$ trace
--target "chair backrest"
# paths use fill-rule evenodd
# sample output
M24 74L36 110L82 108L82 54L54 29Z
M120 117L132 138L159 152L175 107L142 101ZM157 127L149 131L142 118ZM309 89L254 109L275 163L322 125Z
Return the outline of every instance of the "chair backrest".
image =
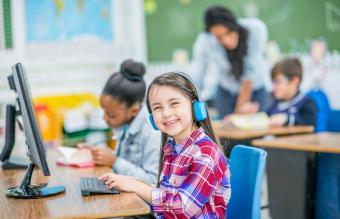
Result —
M329 116L330 107L328 99L326 95L322 90L318 89L313 89L307 93L307 97L308 96L313 99L316 105L317 109L317 116L316 121L315 132L327 131L325 130L327 130L328 114Z
M330 110L328 118L327 129L327 131L338 132L340 132L340 110Z
M261 149L242 145L237 145L232 149L230 158L231 184L232 193L231 194L231 199L227 208L227 219L233 219L235 218L240 219L259 219L261 214L261 188L263 176L266 160L267 152Z

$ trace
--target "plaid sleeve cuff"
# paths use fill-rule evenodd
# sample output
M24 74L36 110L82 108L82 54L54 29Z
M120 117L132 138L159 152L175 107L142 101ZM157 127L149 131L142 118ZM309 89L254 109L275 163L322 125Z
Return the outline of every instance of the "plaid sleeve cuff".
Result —
M158 188L153 188L152 191L152 206L158 206L162 204L163 204L163 190Z

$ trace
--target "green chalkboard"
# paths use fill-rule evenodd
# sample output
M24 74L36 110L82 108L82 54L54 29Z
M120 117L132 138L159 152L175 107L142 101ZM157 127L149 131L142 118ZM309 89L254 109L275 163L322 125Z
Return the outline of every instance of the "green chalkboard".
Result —
M308 50L310 41L316 38L320 38L326 40L329 50L340 50L340 0L276 0L274 1L268 0L166 0L145 0L145 6L147 35L148 61L167 61L171 60L174 49L180 48L185 49L191 54L192 46L198 33L203 30L203 15L206 8L211 5L217 4L226 6L232 9L238 17L243 17L249 15L255 15L264 21L268 27L270 40L274 40L278 42L281 49L285 52L302 52ZM152 7L150 11L150 3Z

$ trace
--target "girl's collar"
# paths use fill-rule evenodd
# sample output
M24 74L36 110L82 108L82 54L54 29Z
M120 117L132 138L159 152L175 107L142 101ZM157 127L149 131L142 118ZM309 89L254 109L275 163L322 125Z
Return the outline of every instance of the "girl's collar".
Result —
M198 137L199 136L203 133L205 133L204 129L201 126L194 131L184 140L180 143L176 144L176 143L173 137L168 137L166 145L164 147L164 154L169 154L171 153L180 154L184 149L193 144Z

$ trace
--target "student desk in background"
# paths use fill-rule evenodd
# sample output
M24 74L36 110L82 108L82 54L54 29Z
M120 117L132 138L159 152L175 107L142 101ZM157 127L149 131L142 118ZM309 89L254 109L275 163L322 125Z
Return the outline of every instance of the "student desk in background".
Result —
M221 141L224 146L225 151L225 155L229 157L231 151L234 146L238 144L251 145L251 141L254 139L259 138L266 136L270 136L274 135L275 136L289 135L300 134L311 133L315 130L313 126L295 126L287 127L289 126L279 127L269 127L265 129L248 130L240 129L236 128L232 126L226 126L220 122L214 122L212 123L215 134L223 140Z
M66 192L60 195L41 199L19 199L7 198L5 195L5 189L10 187L17 186L21 181L26 170L4 170L0 168L0 218L90 218L100 218L113 217L130 216L148 214L151 208L140 198L134 193L124 193L112 195L99 195L83 197L80 190L80 177L85 176L99 176L104 173L112 171L110 167L99 167L78 169L68 167L56 166L55 161L56 157L61 156L56 149L48 149L47 158L51 174L49 177L45 177L40 170L36 169L33 174L32 180L32 184L44 183L48 182L49 185L61 185L65 186Z
M215 124L213 126L216 133L219 137L235 140L242 140L258 138L263 137L269 135L288 135L297 134L312 133L314 130L313 126L293 126L287 127L289 126L281 127L269 127L265 129L251 130L245 130L239 129L232 127L223 127L225 126Z
M329 153L340 153L340 134L338 133L322 132L324 133L307 134L303 135L279 137L271 139L260 139L252 141L252 145L262 147L293 150L302 151L320 152Z
M268 155L267 163L268 165L267 171L269 195L269 204L271 216L278 219L283 218L315 218L315 207L318 207L315 202L316 181L317 175L316 169L317 169L316 163L317 153L338 153L340 157L340 133L333 133L325 132L320 133L280 137L269 139L253 140L251 145L266 148ZM337 188L329 188L329 190Z

